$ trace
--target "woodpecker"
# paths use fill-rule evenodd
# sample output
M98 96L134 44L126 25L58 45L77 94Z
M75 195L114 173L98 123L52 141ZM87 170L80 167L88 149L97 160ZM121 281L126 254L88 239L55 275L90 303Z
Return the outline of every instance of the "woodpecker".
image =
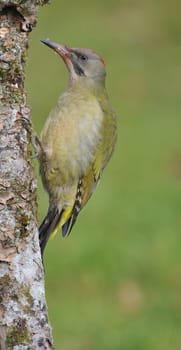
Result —
M39 229L39 237L42 257L47 242L50 236L54 236L61 227L63 237L69 234L75 222L80 211L85 205L91 196L97 185L104 169L108 162L114 149L117 137L117 119L109 101L105 86L106 69L104 60L93 50L86 48L70 48L48 40L40 40L46 45L54 50L64 61L69 73L69 79L67 88L59 98L57 103L50 113L41 132L40 138L41 146L41 150L39 155L40 171L44 187L49 195L49 205L48 212Z

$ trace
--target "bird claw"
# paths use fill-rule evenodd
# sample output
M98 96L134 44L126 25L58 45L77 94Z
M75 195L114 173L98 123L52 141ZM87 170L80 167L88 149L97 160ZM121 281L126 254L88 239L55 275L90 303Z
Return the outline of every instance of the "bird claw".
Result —
M16 122L17 122L21 121L23 126L26 130L30 136L31 138L31 143L33 147L34 153L34 157L32 158L38 158L42 149L41 143L38 137L35 133L32 127L30 120L25 117L22 116L21 118L16 120Z

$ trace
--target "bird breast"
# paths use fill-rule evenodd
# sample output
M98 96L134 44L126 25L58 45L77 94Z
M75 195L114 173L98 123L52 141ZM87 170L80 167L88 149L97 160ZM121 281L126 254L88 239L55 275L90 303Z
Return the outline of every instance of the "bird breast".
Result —
M103 113L98 102L94 100L92 101L76 100L76 102L71 101L68 105L62 105L56 108L49 117L46 123L41 136L43 148L51 164L51 167L59 168L61 176L66 182L68 178L78 178L84 174L94 161L94 156L96 148L101 139L101 128L103 117Z

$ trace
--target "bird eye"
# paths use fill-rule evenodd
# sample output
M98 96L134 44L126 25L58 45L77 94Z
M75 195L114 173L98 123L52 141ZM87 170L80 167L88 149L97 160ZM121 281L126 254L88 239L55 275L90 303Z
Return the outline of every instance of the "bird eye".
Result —
M85 55L80 55L79 59L80 58L82 61L87 61L88 59L89 58Z

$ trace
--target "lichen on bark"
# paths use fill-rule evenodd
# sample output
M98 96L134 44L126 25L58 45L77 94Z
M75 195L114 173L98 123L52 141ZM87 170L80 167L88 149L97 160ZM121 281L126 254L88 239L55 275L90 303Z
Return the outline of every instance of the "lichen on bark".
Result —
M31 110L26 103L26 93L24 89L26 54L28 46L28 32L36 25L38 6L46 1L26 1L0 0L0 346L0 350L53 349L53 342L48 318L44 287L44 274L39 247L36 214L37 209L36 196L36 182L32 165L31 136L22 122L23 118L30 120Z

